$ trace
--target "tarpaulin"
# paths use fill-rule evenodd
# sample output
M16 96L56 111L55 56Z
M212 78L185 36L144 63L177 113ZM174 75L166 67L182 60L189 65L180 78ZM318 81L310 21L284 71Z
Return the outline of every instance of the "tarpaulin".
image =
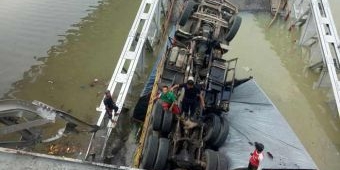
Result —
M261 163L261 169L317 169L317 167L308 153L282 115L256 83L254 79L242 84L235 88L231 98L230 110L228 114L224 115L228 120L230 125L228 137L223 146L218 150L230 159L230 169L241 169L247 167L250 155L250 153L254 151L254 142L261 142L264 146L264 159Z

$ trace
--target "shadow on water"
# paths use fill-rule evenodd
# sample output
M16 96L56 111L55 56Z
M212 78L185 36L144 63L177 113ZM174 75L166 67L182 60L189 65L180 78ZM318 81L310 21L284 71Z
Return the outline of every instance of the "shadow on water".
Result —
M311 71L307 68L309 60L309 51L297 45L300 31L289 32L285 21L281 20L277 20L270 29L266 28L271 19L271 15L264 13L258 13L254 14L246 13L242 13L243 21L240 31L234 40L231 45L234 49L230 53L239 57L238 72L239 75L251 75L255 77L257 81L275 104L284 116L320 169L336 169L340 166L339 162L340 140L339 134L340 126L340 121L334 114L334 110L330 109L329 105L331 98L329 97L330 91L327 89L313 89L313 83L317 81L319 74Z
M52 46L48 52L48 56L38 59L44 64L32 66L31 69L24 74L24 78L14 83L12 90L5 94L5 98L13 98L31 101L38 100L65 111L69 112L74 116L92 124L95 124L99 115L95 109L101 102L103 95L102 93L106 88L121 52L123 46L130 27L140 4L133 0L102 0L98 4L93 11L92 11L78 23L73 25L64 35L60 35L59 44ZM37 152L48 153L51 145L72 146L77 146L77 150L69 154L57 151L56 155L61 155L75 157L84 152L87 147L90 134L83 133L73 135L69 135L55 142L46 144L39 144L30 150ZM47 137L56 133L58 129L64 126L63 122L58 121L54 124L42 127ZM61 147L55 150L62 151ZM93 81L98 78L98 82Z

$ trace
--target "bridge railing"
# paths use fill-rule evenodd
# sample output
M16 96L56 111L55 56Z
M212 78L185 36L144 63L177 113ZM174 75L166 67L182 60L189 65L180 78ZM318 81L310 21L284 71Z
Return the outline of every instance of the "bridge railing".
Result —
M311 55L309 68L314 69L318 69L322 70L320 77L316 85L318 87L330 87L331 85L338 113L340 117L340 82L339 78L340 60L340 42L331 11L329 4L327 0L296 0L292 5L292 9L295 16L295 20L293 24L299 26L304 25L304 26L300 40L300 45L308 46L311 50Z
M146 43L151 46L155 44L158 37L160 33L161 21L161 14L164 4L168 1L154 0L143 0L138 11L127 38L119 59L112 75L111 79L107 88L113 94L119 94L115 99L116 104L119 108L118 112L120 112L124 104L126 98L130 89L130 86L138 64L140 59L143 55L145 48ZM85 157L88 158L89 154L95 150L97 151L100 150L100 158L103 159L107 143L113 128L117 125L108 120L107 128L104 131L106 132L95 132L102 134L96 136L104 136L104 140L95 140L96 133L94 133L91 138ZM103 101L102 101L97 109L100 113L100 117L98 118L97 125L100 126L103 122L106 110ZM112 117L115 121L118 119L119 115ZM103 147L94 149L93 146L101 146ZM100 142L100 144L93 144L96 142Z

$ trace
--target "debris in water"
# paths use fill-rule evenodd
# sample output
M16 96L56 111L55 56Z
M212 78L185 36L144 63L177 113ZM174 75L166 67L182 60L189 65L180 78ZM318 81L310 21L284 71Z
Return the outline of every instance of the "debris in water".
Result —
M99 80L96 78L90 83L91 88L92 87L93 87L97 84Z
M269 158L273 159L274 158L272 154L268 151L267 154L269 157Z
M252 68L248 67L241 67L247 72L253 71L252 70Z
M50 142L58 139L64 136L67 136L64 134L65 128L60 128L62 129L59 129L57 134L54 136L50 138L46 139L41 142L45 143Z
M60 155L69 154L73 153L78 152L79 148L77 148L77 147L73 145L71 146L68 144L65 145L61 144L51 144L48 148L48 154L53 155Z
M55 83L51 80L46 81L51 84Z

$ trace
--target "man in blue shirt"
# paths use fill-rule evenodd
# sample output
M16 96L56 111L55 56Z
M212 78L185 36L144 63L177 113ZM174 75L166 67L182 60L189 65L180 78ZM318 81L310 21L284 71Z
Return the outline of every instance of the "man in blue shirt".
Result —
M195 87L194 79L191 75L188 79L187 83L179 84L173 86L173 88L177 88L177 87L186 89L185 90L185 91L181 106L184 113L186 116L189 112L190 109L190 117L191 117L195 114L197 106L198 106L198 101L200 101L201 107L204 108L205 106L204 99L201 93L201 89L196 86Z

